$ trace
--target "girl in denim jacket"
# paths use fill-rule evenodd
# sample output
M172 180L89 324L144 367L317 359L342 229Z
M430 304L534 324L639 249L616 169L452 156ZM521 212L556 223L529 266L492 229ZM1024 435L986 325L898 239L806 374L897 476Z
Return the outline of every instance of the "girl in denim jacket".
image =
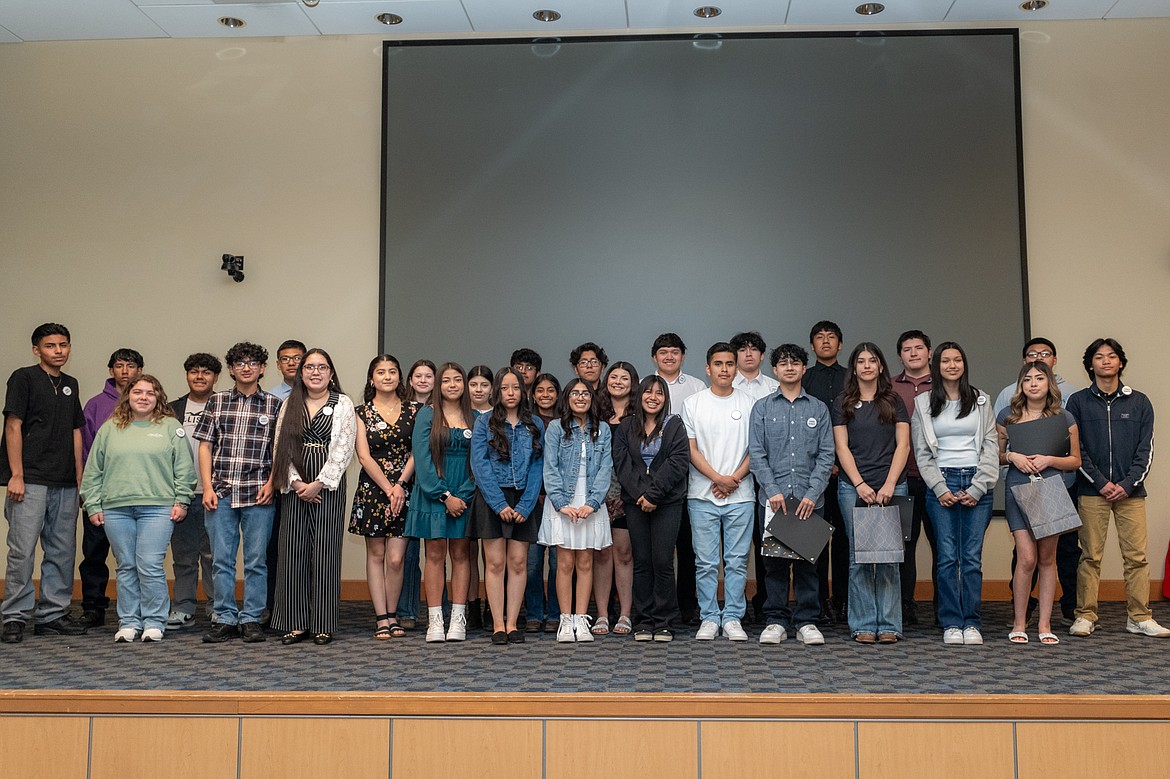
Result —
M592 587L593 551L612 545L609 518L605 498L612 475L611 435L608 425L599 420L592 387L579 377L567 384L561 396L561 416L550 423L546 432L544 450L544 482L547 495L539 535L539 543L557 547L557 593L561 614L557 635L558 642L593 641L586 611ZM572 582L574 570L577 576L575 612Z

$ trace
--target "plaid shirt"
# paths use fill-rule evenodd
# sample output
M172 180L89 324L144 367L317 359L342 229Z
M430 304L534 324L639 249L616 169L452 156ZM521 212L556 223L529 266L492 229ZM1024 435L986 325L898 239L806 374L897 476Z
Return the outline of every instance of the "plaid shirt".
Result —
M269 393L259 389L249 397L234 388L214 393L209 399L194 434L196 440L210 442L212 449L212 487L217 497L229 497L232 508L238 508L257 505L258 490L269 480L272 468L275 427L281 401Z

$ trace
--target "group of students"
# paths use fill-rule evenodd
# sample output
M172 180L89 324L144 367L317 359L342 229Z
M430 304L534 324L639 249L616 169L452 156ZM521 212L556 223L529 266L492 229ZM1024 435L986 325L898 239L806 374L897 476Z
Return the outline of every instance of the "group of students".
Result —
M1170 636L1149 613L1144 501L1154 414L1147 398L1120 381L1127 357L1115 339L1096 339L1083 353L1091 387L1074 393L1055 372L1056 348L1045 338L1030 339L1019 376L995 401L970 384L967 355L955 341L934 346L921 330L903 332L896 346L904 370L894 378L879 346L860 342L841 366L842 330L825 320L809 333L815 364L804 347L787 342L769 352L758 332L741 333L706 350L707 383L682 371L687 348L678 334L662 333L650 348L656 371L643 379L629 362L612 363L600 345L585 342L569 355L574 377L562 386L532 349L519 349L501 371L419 360L406 373L390 353L371 359L360 406L343 394L329 353L288 340L276 350L283 381L270 392L259 388L269 355L259 344L237 343L225 355L233 387L214 392L223 365L212 354L192 354L185 363L189 392L173 403L134 349L113 352L107 386L82 409L76 380L62 372L71 348L68 329L49 322L31 336L38 364L15 371L8 382L0 479L7 485L8 557L0 639L18 643L30 618L37 634L77 635L104 621L107 549L118 566L118 642L162 640L166 630L193 623L199 572L213 607L205 643L265 641L264 621L287 643L331 643L338 624L344 529L363 538L376 639L398 639L418 623L420 540L423 544L428 642L460 641L482 624L495 644L523 643L526 632L554 631L558 642L585 642L610 632L644 641L670 641L683 625L697 624L695 639L745 641L747 561L755 545L760 643L824 644L819 625L847 619L853 639L864 644L896 643L906 618L915 622L913 549L923 528L931 542L936 618L946 644L981 644L982 547L1001 470L1007 487L1058 474L1080 500L1080 534L1034 538L1026 512L1006 489L1006 514L1016 544L1012 643L1025 643L1034 573L1039 583L1039 642L1059 644L1051 625L1059 545L1080 541L1075 584L1061 575L1065 596L1076 593L1070 634L1087 637L1096 627L1100 565L1110 514L1116 519L1125 564L1129 632ZM914 520L903 563L860 562L854 552L856 507L888 504L898 495L913 495ZM776 513L807 520L816 512L837 530L815 564L792 553L765 529ZM1055 455L1011 451L1011 426L1053 416L1067 421L1069 452ZM82 619L69 616L78 502L84 510ZM346 472L355 453L361 467L351 509L346 515ZM39 605L31 587L36 540L44 552ZM171 603L163 563L169 544L174 558L175 596ZM235 598L237 552L243 547L243 603ZM481 610L478 557L482 551L487 610ZM610 626L610 596L616 589L618 613ZM775 379L761 371L766 353ZM725 598L717 598L721 565Z

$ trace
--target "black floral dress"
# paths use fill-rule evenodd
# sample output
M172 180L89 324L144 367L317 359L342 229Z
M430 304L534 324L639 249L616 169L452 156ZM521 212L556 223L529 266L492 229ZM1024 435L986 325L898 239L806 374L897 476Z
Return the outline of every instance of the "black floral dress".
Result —
M404 403L398 420L393 424L385 421L371 402L356 408L357 417L365 424L366 439L370 453L391 482L398 480L411 454L412 433L421 403ZM360 474L351 512L348 532L367 537L402 537L408 506L404 505L398 516L391 515L390 500L363 469ZM410 486L404 483L408 505L410 493Z

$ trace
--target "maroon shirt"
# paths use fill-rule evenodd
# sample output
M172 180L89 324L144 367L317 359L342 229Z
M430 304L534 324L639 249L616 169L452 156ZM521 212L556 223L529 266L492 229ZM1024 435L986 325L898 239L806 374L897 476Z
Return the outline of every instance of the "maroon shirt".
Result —
M904 371L893 379L893 389L902 399L906 407L908 415L912 417L915 412L915 397L930 390L932 386L932 380L930 374L918 379L909 378ZM913 447L912 446L907 463L906 472L908 477L922 478L914 457Z

